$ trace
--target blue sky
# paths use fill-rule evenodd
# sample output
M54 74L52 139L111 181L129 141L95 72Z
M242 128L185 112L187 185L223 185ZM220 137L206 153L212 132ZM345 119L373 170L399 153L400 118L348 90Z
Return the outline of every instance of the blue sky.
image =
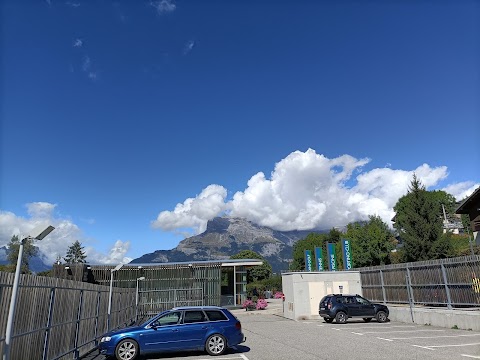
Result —
M24 232L40 221L50 221L58 228L39 245L48 262L78 238L86 246L91 262L120 262L157 250L174 248L185 236L201 232L210 218L226 213L279 229L329 228L376 214L387 220L398 197L405 193L414 170L430 189L444 189L461 198L480 185L479 122L480 6L477 1L356 1L72 1L5 1L1 4L1 77L0 247L6 244L14 233Z

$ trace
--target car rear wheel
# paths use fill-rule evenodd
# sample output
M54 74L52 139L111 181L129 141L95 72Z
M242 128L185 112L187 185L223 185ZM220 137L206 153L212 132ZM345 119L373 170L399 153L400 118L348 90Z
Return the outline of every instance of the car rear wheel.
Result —
M337 323L342 324L346 323L348 316L347 318L347 314L341 311L337 313L335 318L336 322Z
M324 321L328 323L332 323L334 319L332 318L324 318Z
M209 337L206 342L206 346L205 347L208 354L214 356L221 355L225 353L227 349L227 343L225 337L219 334L214 334Z
M378 311L376 315L376 318L378 322L383 323L387 321L387 314L383 311Z
M117 346L115 352L116 358L119 360L132 360L138 357L139 349L137 342L131 339L125 339L120 342Z
M368 323L369 322L373 319L371 318L363 318L364 322Z

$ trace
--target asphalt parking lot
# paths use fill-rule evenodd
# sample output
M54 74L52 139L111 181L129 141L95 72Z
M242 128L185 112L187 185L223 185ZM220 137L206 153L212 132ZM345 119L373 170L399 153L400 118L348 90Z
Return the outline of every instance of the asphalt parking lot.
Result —
M277 360L349 359L410 359L434 360L443 359L480 359L480 332L440 328L425 325L390 322L381 324L373 321L367 324L360 320L352 320L342 325L325 323L321 320L301 321L297 322L272 314L239 311L234 314L241 320L244 334L247 338L246 342L221 357L213 357L201 352L172 353L145 357L144 359L197 360ZM88 359L103 360L100 355Z

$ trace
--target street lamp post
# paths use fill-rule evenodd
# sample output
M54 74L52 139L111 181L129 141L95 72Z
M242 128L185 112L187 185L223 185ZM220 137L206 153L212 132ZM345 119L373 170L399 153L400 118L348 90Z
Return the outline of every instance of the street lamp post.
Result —
M110 289L109 290L109 299L107 315L107 330L110 330L111 312L112 303L113 283L113 276L114 272L119 270L123 265L124 264L119 264L113 269L111 269Z
M474 256L475 254L473 247L473 241L471 239L471 235L469 230L470 225L467 225L467 231L469 240L469 244L471 252L471 255Z
M139 294L139 281L144 280L145 280L145 277L143 276L136 279L136 299L135 303L136 307L136 312L135 321L139 320L138 319L138 312Z
M13 323L15 312L16 302L16 298L18 293L20 272L22 263L23 251L25 241L30 240L41 240L54 230L54 227L50 225L45 228L43 225L41 225L32 230L29 234L20 241L19 250L13 286L12 287L12 291L9 310L6 329L4 351L3 356L3 360L9 360L10 358L11 342L13 330Z

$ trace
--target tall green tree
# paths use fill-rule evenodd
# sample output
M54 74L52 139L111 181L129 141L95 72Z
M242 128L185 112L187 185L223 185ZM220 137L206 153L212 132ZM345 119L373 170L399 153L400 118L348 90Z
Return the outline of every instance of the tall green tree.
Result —
M414 173L413 179L408 189L408 193L399 199L394 208L396 213L394 226L398 233L403 243L403 262L416 261L441 258L450 256L452 252L452 247L447 236L442 236L443 231L442 212L441 204L445 199L444 193L436 192L428 192Z
M251 250L244 250L236 254L231 256L230 259L258 259L263 261L263 265L253 267L247 271L247 279L248 283L260 281L270 278L272 271L272 267L269 262L265 259L259 254Z
M29 264L30 258L38 254L38 248L33 245L33 240L28 238L24 240L23 248L23 252L21 264L21 273L26 274L30 273ZM15 272L19 253L20 245L21 241L17 235L13 235L8 245L9 252L7 258L10 263L6 270L11 272Z
M353 262L355 267L373 266L380 265L389 264L391 251L395 248L395 239L387 224L378 216L370 216L368 221L351 223L347 225L347 230L345 237L351 241Z
M68 248L65 258L64 256L64 261L67 263L86 263L86 256L84 251L83 250L84 248L78 240L77 240Z

